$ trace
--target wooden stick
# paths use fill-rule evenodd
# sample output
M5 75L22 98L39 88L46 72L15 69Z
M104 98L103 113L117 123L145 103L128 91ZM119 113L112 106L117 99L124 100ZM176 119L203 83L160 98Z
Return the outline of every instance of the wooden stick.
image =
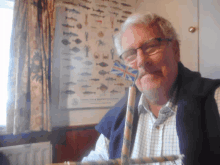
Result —
M184 158L183 157L183 155L170 155L172 156L156 157L148 157L133 159L129 159L131 160L127 163L130 164L140 164L153 163L160 162L173 161ZM121 163L121 159L119 158L117 159L111 159L107 161L97 161L81 162L72 162L60 163L46 164L49 165L120 165Z
M124 132L123 142L121 156L121 164L123 165L127 165L129 162L130 152L131 140L132 128L133 124L134 110L136 94L136 89L134 86L134 85L129 87L129 91L127 107L126 116Z

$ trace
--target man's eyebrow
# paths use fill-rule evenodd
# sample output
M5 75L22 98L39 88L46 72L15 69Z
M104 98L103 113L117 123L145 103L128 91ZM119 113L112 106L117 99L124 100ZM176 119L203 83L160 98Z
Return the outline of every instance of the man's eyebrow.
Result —
M152 38L142 43L140 47L137 48L139 48L143 46L144 44L149 43L152 41L156 40L157 38L161 38L159 37L155 38ZM131 47L124 50L122 51L126 52L130 50L137 49L136 47L132 46Z
M150 38L152 39L148 40L142 44L149 43L151 43L149 42L154 41L158 39L159 38Z

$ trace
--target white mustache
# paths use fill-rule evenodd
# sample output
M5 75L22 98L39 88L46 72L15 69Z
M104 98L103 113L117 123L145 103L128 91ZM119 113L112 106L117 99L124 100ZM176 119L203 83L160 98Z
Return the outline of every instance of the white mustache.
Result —
M154 71L150 71L148 68L150 65L150 68L152 64L149 60L148 62L144 62L139 65L138 68L141 68L145 71L142 72L138 71L138 75L137 79L141 79L144 75L148 74L152 74L154 72L159 70L155 68L150 69Z

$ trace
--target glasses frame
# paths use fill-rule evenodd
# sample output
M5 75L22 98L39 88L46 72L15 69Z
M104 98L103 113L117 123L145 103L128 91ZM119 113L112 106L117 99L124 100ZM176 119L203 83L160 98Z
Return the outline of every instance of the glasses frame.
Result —
M123 60L124 62L124 59L122 57L123 54L131 50L136 50L137 52L138 49L142 49L143 52L143 46L155 40L160 41L158 42L165 41L172 41L172 39L168 38L154 38L152 39L147 41L141 46L140 47L127 50L120 55L119 58Z

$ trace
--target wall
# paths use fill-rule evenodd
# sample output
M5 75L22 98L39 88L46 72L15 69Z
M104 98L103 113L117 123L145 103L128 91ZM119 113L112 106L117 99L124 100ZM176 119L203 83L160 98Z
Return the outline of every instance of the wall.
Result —
M89 109L91 110L73 110L75 111L61 110L59 108L59 96L60 90L59 92L60 86L60 64L61 58L59 52L59 41L55 39L54 46L53 66L52 89L52 95L51 116L52 126L54 127L82 125L94 124L98 123L108 110L109 109L103 109L95 110ZM64 32L56 30L55 32L55 36L58 35L58 36ZM59 14L58 12L57 15Z
M116 20L123 17L112 18L112 16L110 5L106 8L100 8L104 10L104 14L99 13L94 9L99 9L98 4L106 5L110 4L113 7L118 7L115 1L114 5L111 1L96 1L88 2L74 1L75 4L83 3L79 6L75 6L70 4L60 4L57 10L57 21L55 38L53 65L53 74L52 109L52 125L57 126L90 124L94 124L99 122L109 109L109 107L114 105L124 94L126 89L131 83L112 74L101 75L99 72L103 69L107 72L109 72L115 60L119 60L118 56L115 54L113 59L112 51L117 52L113 48L112 34L116 33L116 28L119 28L120 23ZM89 91L97 92L88 99L90 101L97 97L101 98L96 102L92 102L92 107L96 106L98 108L91 109L87 104L86 108L87 101L86 96L82 95L83 92L82 85L90 85ZM84 68L85 59L92 63L88 68L90 76L88 78L83 78L87 84L79 83L78 82L81 72ZM77 45L73 41L72 43L72 38L63 33L72 32L78 35L78 36L82 42ZM115 79L115 82L119 83L123 82L124 86L122 87L113 85L116 83L110 83L105 79L109 77ZM62 69L67 66L68 62L77 69L71 71ZM84 44L89 44L90 50L87 55L84 51ZM73 86L68 87L62 84L69 81L76 82ZM101 88L102 83L108 86L107 88L107 92L103 92ZM66 88L71 89L73 94L68 96L65 92ZM96 76L101 80L95 83L90 81L90 78L96 78ZM100 40L106 44L102 47L96 42ZM71 51L76 45L80 50L79 52ZM98 17L98 20L93 16L98 14L106 17L102 18ZM68 28L63 26L64 23L76 27ZM81 13L79 14L69 11L73 8ZM71 100L81 100L75 105L71 105L73 101ZM88 10L82 8L82 4L91 8ZM76 61L74 56L81 57L81 61ZM64 38L69 41L66 45L62 42ZM88 40L84 38L86 31L89 36ZM100 56L99 58L94 57L96 52L98 52ZM72 17L78 20L74 22L68 18ZM116 89L118 93L112 94L113 89ZM82 27L78 29L77 24L81 23ZM101 31L105 34L102 37L99 35ZM63 78L62 75L66 75L70 76L67 78ZM101 66L100 62L108 65L106 66ZM88 24L85 18L86 14L88 18ZM83 109L78 105L82 103ZM97 21L103 21L100 25ZM81 101L86 99L86 102ZM99 100L105 100L106 100L102 102ZM117 13L122 14L122 9L121 13L117 12ZM80 108L82 110L76 110Z
M220 78L220 48L219 43L220 45L220 1L218 0L208 0L210 1L204 0L200 0L199 13L200 13L199 18L199 24L200 30L199 37L199 41L200 67L200 71L202 75L203 76L209 78Z

